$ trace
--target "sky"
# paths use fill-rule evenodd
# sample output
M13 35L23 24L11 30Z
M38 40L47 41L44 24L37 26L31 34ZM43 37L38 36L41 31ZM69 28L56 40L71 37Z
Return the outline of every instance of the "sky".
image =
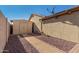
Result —
M53 8L56 8L54 9L55 13L65 10L75 7L74 5L0 5L0 9L5 16L5 18L6 16L8 20L16 20L23 19L28 20L32 13L33 14L37 14L45 16L48 16L52 14L50 13ZM49 11L47 11L48 8Z

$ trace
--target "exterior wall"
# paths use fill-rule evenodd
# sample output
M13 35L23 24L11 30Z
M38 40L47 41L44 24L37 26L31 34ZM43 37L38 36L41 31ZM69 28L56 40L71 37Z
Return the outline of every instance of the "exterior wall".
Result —
M27 31L27 21L24 21L20 20L19 23L19 33L26 33Z
M31 20L29 23L29 20L27 26L28 28L27 29L28 33L32 33L32 24L33 24Z
M61 16L57 18L53 18L45 21L43 23L43 27L42 25L43 28L42 29L44 33L45 34L50 36L55 37L66 40L79 43L79 12L75 12L75 13L68 15Z
M10 35L10 24L7 19L7 27L6 25L7 31L6 29L7 33L7 42Z
M32 33L32 22L29 22L25 20L16 20L14 21L13 22L13 34L19 34L28 33Z
M33 30L34 28L34 33L41 33L41 24L40 19L43 17L37 16L36 15L32 17L30 21L32 21L34 23Z
M9 30L8 31L9 27L8 28L9 25L7 20L1 12L0 13L0 52L3 52L3 50L5 46L7 41L8 41L9 33L8 34Z
M17 21L13 21L13 34L19 34L19 30L20 32L19 27L19 22Z

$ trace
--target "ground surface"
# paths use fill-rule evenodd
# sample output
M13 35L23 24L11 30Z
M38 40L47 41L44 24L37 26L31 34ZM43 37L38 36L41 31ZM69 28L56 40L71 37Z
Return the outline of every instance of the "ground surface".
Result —
M37 52L43 53L47 53L51 52L52 54L52 52L59 53L70 52L72 49L72 52L75 48L73 47L78 46L79 46L78 44L77 46L77 43L72 42L57 38L53 37L49 37L42 35L33 35L35 34L31 35L24 34L22 35L14 35L10 36L8 41L5 47L4 52L13 53L39 53Z

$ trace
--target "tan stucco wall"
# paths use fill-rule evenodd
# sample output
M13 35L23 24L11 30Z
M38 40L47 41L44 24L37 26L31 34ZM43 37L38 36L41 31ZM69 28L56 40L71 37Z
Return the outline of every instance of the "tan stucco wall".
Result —
M41 24L40 20L42 17L35 15L31 18L30 22L31 20L34 24L34 32L37 33L41 33Z
M28 21L27 28L28 33L32 33L32 26L33 22L32 21Z
M8 32L9 26L8 28L9 25L7 20L1 12L0 13L0 52L3 52L3 50L5 46L7 41L8 41L9 33L8 34L9 30Z
M19 34L19 22L17 21L13 21L13 34Z
M7 41L8 43L8 39L10 35L10 24L7 19Z
M43 29L44 34L54 37L55 37L66 40L75 42L79 43L79 12L76 12L70 15L66 15L58 17L59 18L54 18L47 20L43 22L43 26L41 27L43 27L42 31Z
M16 20L14 21L13 22L13 34L19 34L28 33L32 33L32 22L29 22L25 20Z

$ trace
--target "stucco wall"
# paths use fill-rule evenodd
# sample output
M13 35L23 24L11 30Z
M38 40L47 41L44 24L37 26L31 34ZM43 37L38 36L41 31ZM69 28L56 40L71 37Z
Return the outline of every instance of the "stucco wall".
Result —
M13 34L19 34L19 22L17 21L13 21Z
M8 43L8 39L10 35L10 24L6 18L7 22L7 31L6 29L7 33L7 41Z
M25 20L14 20L13 23L13 34L19 34L28 33L32 33L32 22L29 22Z
M75 12L75 13L68 15L61 16L57 18L54 18L44 21L43 24L42 28L43 27L42 29L44 33L45 34L50 36L55 37L66 40L75 42L79 43L79 12Z
M28 21L27 27L29 27L27 29L28 33L32 33L32 26L33 22L32 21Z
M27 21L24 21L20 20L19 23L19 33L21 34L22 33L26 33L27 31Z
M7 20L4 15L0 12L0 52L3 52L3 50L5 46L7 41L8 41L9 33L8 34L9 30L8 32L9 26L8 28L9 25Z
M31 20L34 24L33 29L34 29L34 33L41 33L41 24L40 20L42 17L34 15L31 19L30 22Z

